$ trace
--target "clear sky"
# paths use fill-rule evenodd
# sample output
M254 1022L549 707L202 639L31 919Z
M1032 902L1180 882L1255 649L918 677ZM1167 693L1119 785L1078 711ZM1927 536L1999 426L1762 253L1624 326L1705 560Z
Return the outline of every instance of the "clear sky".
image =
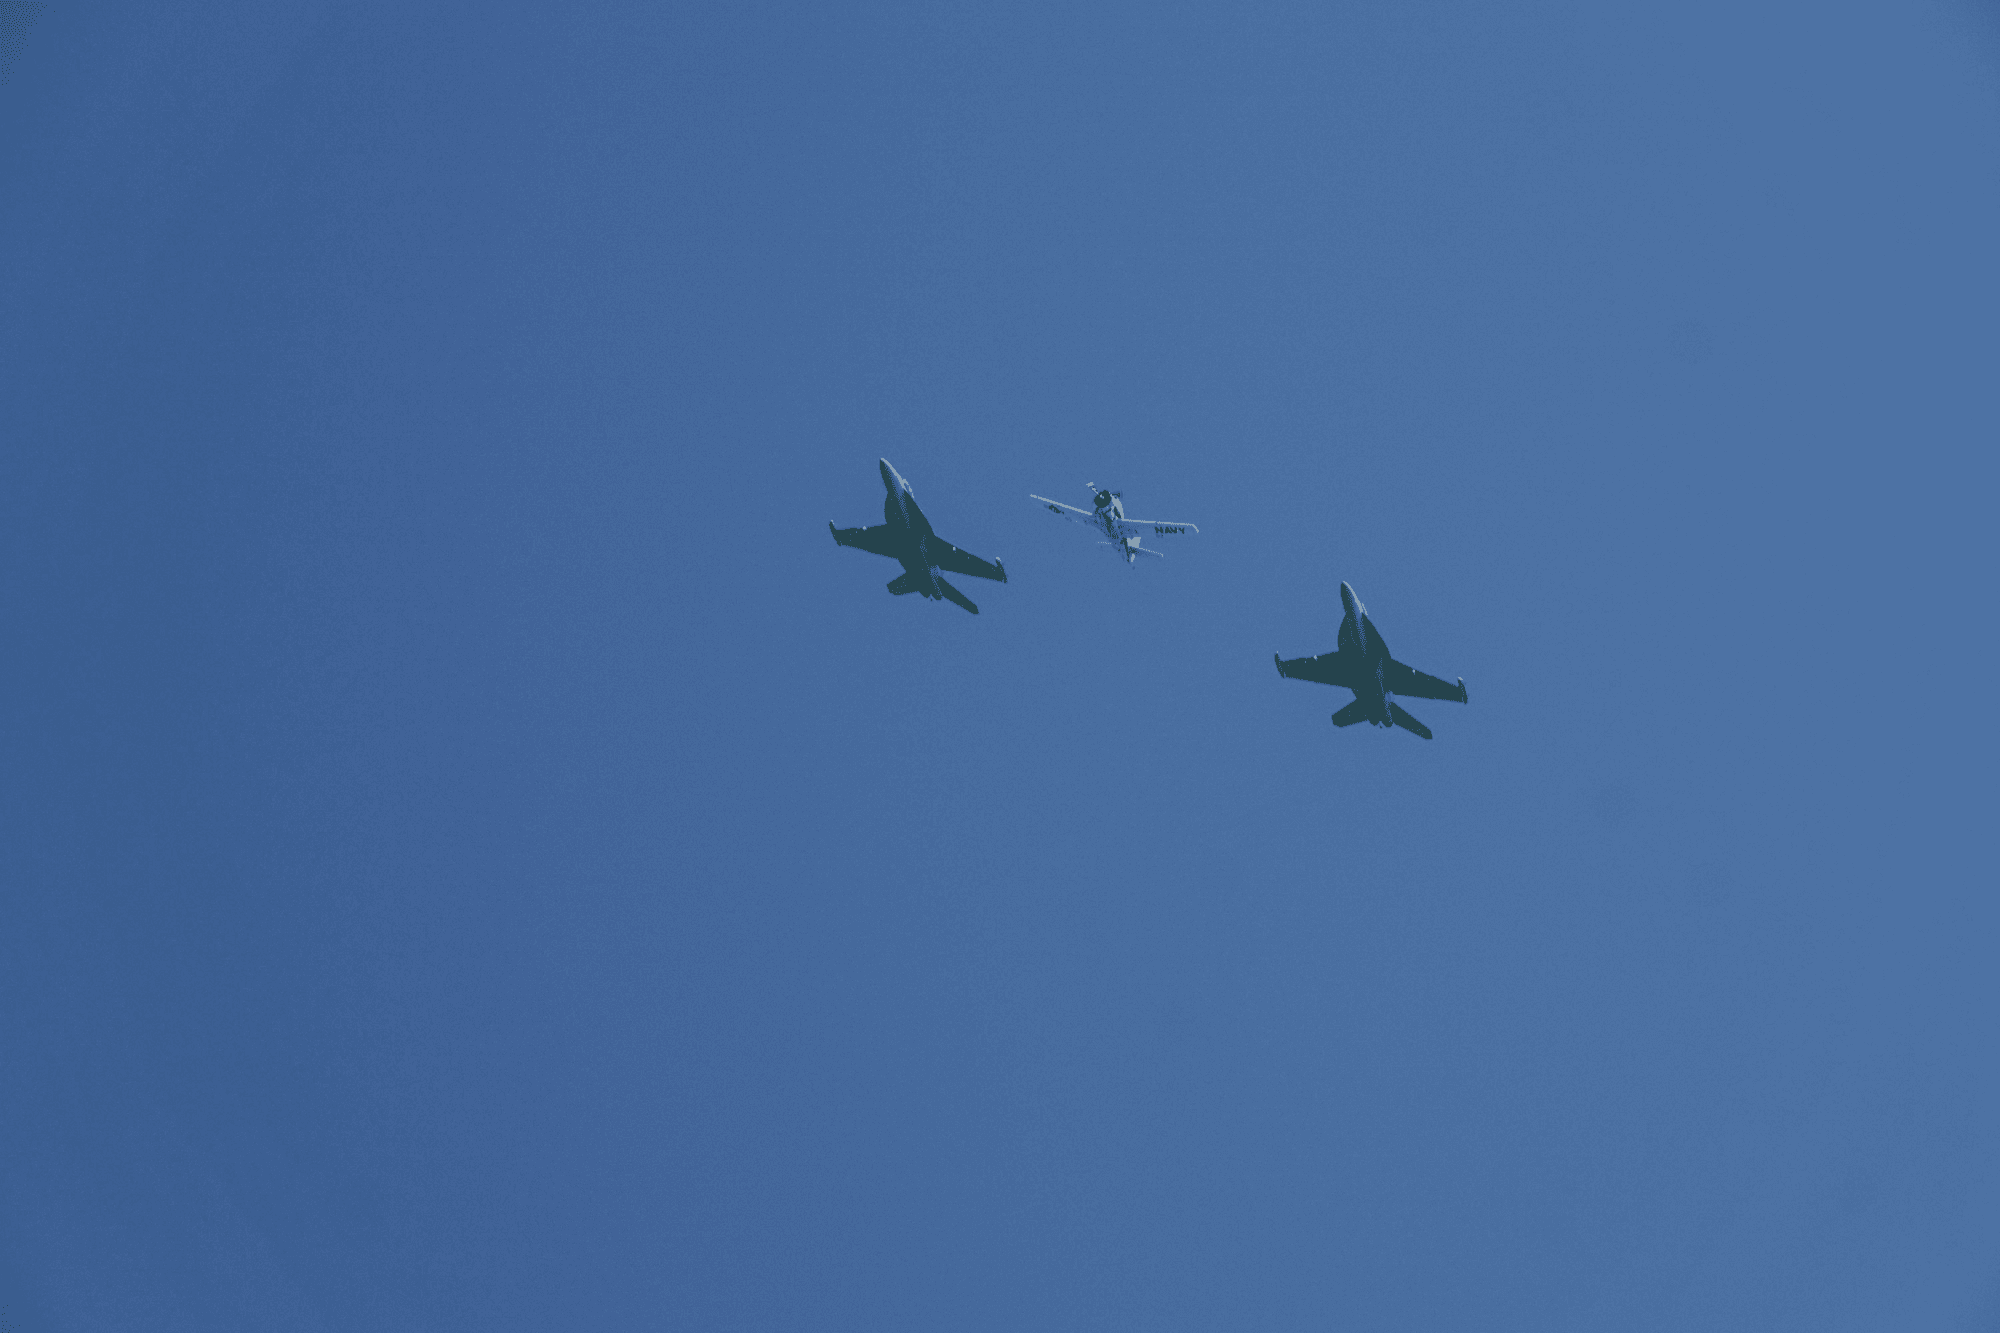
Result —
M1953 0L1601 4L85 5L62 0L25 31L0 91L0 1324L16 1333L152 1330L1990 1330L2000 1325L2000 976L1995 976L1995 448L2000 410L2000 10ZM1412 703L1437 739L1327 724L1348 693L1278 677L1270 660L1332 649L1345 578L1402 660L1470 687L1470 704ZM909 478L943 537L1009 568L1008 585L963 581L982 614L884 592L894 564L832 543L825 526L880 522L882 456ZM1202 527L1131 569L1026 498L1086 502L1086 481L1121 487L1132 512Z

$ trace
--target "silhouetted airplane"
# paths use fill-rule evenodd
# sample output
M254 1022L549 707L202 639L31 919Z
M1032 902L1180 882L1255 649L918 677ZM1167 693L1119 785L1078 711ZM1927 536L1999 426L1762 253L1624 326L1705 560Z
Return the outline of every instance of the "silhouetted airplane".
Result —
M1161 557L1163 552L1140 545L1144 529L1150 527L1156 535L1199 533L1196 525L1148 520L1132 520L1125 517L1121 492L1098 489L1094 483L1086 483L1087 488L1094 492L1094 513L1035 495L1030 497L1058 516L1095 529L1111 539L1100 544L1113 547L1131 564L1138 553Z
M1392 659L1387 646L1349 585L1342 581L1340 592L1345 613L1338 632L1336 650L1319 656L1287 660L1274 657L1280 676L1351 688L1356 698L1331 716L1334 726L1345 727L1365 720L1376 726L1400 726L1428 740L1433 732L1395 703L1394 695L1467 703L1468 696L1461 677L1454 686Z
M872 527L839 529L828 523L835 542L901 561L905 572L886 586L893 595L920 593L932 600L947 598L976 615L978 607L938 574L942 570L1004 582L1008 580L1003 564L986 562L938 538L917 503L912 489L884 458L878 464L887 493L884 503L885 524Z

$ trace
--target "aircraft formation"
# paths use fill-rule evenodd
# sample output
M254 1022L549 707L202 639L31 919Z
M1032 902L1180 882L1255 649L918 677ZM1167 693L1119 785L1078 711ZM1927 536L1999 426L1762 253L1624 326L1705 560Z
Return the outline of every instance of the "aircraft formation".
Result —
M1333 726L1344 728L1364 721L1375 727L1401 728L1429 741L1432 731L1398 704L1396 697L1468 702L1462 676L1453 684L1396 661L1350 585L1340 584L1343 613L1333 650L1316 656L1274 660L1279 676L1347 688L1354 700L1331 715ZM828 525L836 543L897 560L905 571L886 585L892 596L919 593L931 600L949 600L976 616L979 607L942 576L947 572L1004 583L1008 580L1003 563L981 559L938 537L908 482L883 458L878 469L886 491L882 525L847 528ZM1141 544L1147 528L1156 536L1198 534L1194 524L1132 519L1125 516L1122 493L1088 483L1095 507L1088 511L1037 495L1028 497L1059 517L1095 530L1130 565L1139 553L1160 558L1164 553Z

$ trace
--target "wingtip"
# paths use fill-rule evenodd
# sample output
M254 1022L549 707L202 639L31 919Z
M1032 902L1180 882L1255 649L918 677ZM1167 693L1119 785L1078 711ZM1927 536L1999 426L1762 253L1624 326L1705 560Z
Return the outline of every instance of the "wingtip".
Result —
M1462 677L1459 677L1457 683L1461 693L1460 703L1469 703L1469 694L1466 688Z

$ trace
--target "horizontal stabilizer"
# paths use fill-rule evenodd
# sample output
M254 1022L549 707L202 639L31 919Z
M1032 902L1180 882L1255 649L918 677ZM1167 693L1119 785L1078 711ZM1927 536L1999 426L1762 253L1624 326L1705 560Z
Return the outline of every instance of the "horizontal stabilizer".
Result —
M972 614L979 615L979 609L973 602L941 576L933 576L938 589L944 596Z
M1365 704L1358 698L1353 701L1332 715L1331 720L1336 727L1347 727L1367 720Z
M922 591L922 585L915 573L907 572L890 582L886 587L891 594L900 596Z
M1392 721L1397 725L1427 740L1434 739L1430 729L1392 701L1389 706Z

